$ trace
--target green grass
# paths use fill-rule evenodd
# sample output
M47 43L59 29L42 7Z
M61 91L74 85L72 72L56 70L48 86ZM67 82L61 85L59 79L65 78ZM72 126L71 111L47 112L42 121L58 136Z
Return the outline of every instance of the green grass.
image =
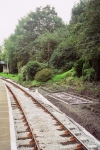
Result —
M65 79L67 79L67 80L73 76L73 71L74 73L73 69L70 70L61 74L55 75L52 79L47 82L47 83L59 82L60 82ZM8 73L10 74L4 73L0 73L0 76L6 78L8 78L14 81L19 82L18 77L18 75L16 74L12 74ZM31 84L30 85L33 85L38 86L46 83L46 82L39 82L35 80L31 81ZM29 86L29 82L25 82L25 84L28 84ZM23 85L24 83L24 81L22 81Z
M31 85L30 86L34 85L32 86L37 86L42 85L46 83L49 83L60 82L64 80L71 80L69 79L73 77L74 79L73 74L74 73L73 69L70 70L61 74L55 75L52 79L47 82L39 82L35 80L31 81L32 82L27 81L23 81L19 82L19 79L17 74L12 74L8 73L10 74L4 73L0 73L0 76L6 78L8 78L14 81L18 82L23 85L27 86Z
M36 86L41 85L42 82L39 82L35 80L34 81L33 79L32 84Z
M0 75L1 77L8 78L14 81L18 81L18 75L16 74L12 74L8 73L10 74L2 73L1 71Z
M69 77L73 75L73 69L70 70L61 74L55 75L52 79L53 82L61 82L64 78Z

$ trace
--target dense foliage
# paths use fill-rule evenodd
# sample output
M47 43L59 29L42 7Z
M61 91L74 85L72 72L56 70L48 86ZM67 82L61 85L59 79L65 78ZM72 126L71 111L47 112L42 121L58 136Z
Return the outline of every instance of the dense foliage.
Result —
M42 69L42 70L37 72L35 76L35 79L38 81L45 82L51 79L52 77L52 70L48 68L44 68L46 69Z
M16 72L16 69L19 62L23 66L27 64L28 62L29 61L35 59L35 61L37 57L35 57L37 53L37 52L41 50L41 48L42 47L37 46L36 41L38 42L36 39L43 33L46 31L53 33L56 29L64 26L64 24L61 19L61 18L58 17L56 11L55 13L55 9L50 7L51 6L47 6L43 8L40 8L42 7L36 9L36 12L31 12L25 17L21 19L16 27L14 34L12 34L9 38L5 40L4 45L5 49L8 51L8 55L9 59L10 70L12 73ZM41 46L40 43L38 44Z
M76 74L76 76L80 77L82 76L84 80L88 80L91 81L96 80L100 80L100 64L99 66L100 60L100 0L81 0L78 4L73 7L71 19L69 25L65 25L62 20L62 19L58 17L56 12L54 8L47 6L43 8L41 7L36 9L36 12L31 12L25 17L21 19L16 27L15 32L9 38L4 41L4 48L7 53L9 60L10 73L16 73L19 69L26 65L27 72L22 72L26 75L26 73L31 81L34 77L36 72L38 71L35 67L30 61L35 61L39 63L43 63L45 67L50 67L55 69L62 70L62 72L66 71L74 67ZM28 65L29 62L29 67Z
M23 75L24 78L22 79L27 80L33 80L35 75L40 69L41 68L40 63L39 63L35 61L29 61L24 68Z

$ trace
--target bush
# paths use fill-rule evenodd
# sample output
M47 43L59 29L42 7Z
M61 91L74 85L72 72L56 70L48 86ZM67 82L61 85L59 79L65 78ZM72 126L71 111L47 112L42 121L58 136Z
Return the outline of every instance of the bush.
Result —
M24 74L20 73L18 75L18 83L21 84L23 80L23 75Z
M53 67L52 71L53 69L53 75L55 75L63 73L63 70L61 69L54 69Z
M26 66L22 66L24 67L20 68L18 75L18 81L20 85L23 81L26 81Z
M83 65L82 72L83 77L85 73L85 75L87 74L83 71L90 68L91 68L90 64L88 60L87 59Z
M59 48L55 50L51 56L50 60L50 64L52 65L57 69L61 69L61 67L63 71L67 71L71 69L72 68L74 63L75 63L76 59L76 56L72 49L68 48L64 49L61 49Z
M37 81L45 82L52 78L52 70L47 68L45 69L44 69L36 73L35 78Z
M74 70L75 70L77 76L80 77L82 76L82 71L84 62L85 62L84 58L80 58L82 59L77 60L74 66Z
M33 80L35 75L40 69L40 67L41 67L39 62L35 61L29 61L26 66L26 71L25 69L23 74L26 78L26 80Z
M94 69L92 68L88 68L90 69L84 69L83 73L84 71L83 78L85 80L91 81L96 79L96 74Z
M63 71L67 71L71 69L72 69L73 65L74 65L74 61L70 61L63 66Z

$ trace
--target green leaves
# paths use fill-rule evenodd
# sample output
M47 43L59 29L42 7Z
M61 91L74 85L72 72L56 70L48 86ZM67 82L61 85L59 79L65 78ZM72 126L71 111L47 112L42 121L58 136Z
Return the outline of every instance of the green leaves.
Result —
M35 78L36 80L41 82L45 82L51 79L52 78L52 74L53 74L51 69L46 68L44 69L43 69L40 71L36 73Z
M38 62L34 61L29 61L26 66L24 71L23 74L25 78L25 80L33 80L35 75L39 70L40 68L40 64Z
M61 69L65 71L72 68L76 60L79 59L79 60L76 64L75 68L78 76L80 77L82 75L82 71L83 63L79 58L84 57L84 60L88 60L90 64L91 64L89 68L84 69L87 76L90 77L94 70L96 73L96 78L99 79L100 69L99 65L100 55L100 0L80 0L80 3L79 3L73 7L71 20L69 25L65 25L62 20L62 19L58 17L54 7L50 7L48 4L47 6L43 8L41 7L37 8L35 12L30 12L28 15L21 19L16 27L14 34L9 37L4 43L5 50L7 51L9 62L10 70L13 74L14 73L18 71L18 64L21 64L21 68L22 67L29 63L27 62L33 61L43 62L46 66L48 61L48 64L50 59L50 65L56 68L57 69ZM31 72L33 67L35 68L33 64L29 64L28 68L26 69L28 70L27 74L25 78L33 79L33 72ZM28 75L28 72L30 72L30 75ZM49 47L48 45L49 42Z
M56 13L54 8L53 7L51 8L48 4L47 6L43 8L41 7L37 8L36 11L37 12L31 12L25 17L21 19L16 27L14 34L10 36L4 44L5 47L9 54L8 53L10 64L11 71L13 74L16 67L17 69L17 63L20 62L21 62L22 66L26 65L27 64L29 60L35 59L36 60L35 56L37 55L37 51L41 50L42 48L43 52L46 50L47 50L47 41L51 39L53 44L52 46L54 49L54 39L52 40L50 33L52 33L57 29L65 25L64 24L62 21L62 19L57 16L57 13ZM49 34L44 40L40 39L44 36L42 35L44 32L44 31L48 31ZM40 36L40 38L38 38L39 36ZM43 53L39 54L40 55ZM12 65L13 64L15 65Z

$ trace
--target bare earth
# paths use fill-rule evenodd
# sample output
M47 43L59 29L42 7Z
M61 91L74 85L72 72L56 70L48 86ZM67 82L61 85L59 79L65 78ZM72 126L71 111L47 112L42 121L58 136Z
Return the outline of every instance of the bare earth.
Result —
M93 102L94 103L86 104L68 105L70 104L66 105L60 101L59 101L56 99L50 97L47 95L53 92L58 92L59 90L59 88L55 89L55 88L51 90L51 88L49 91L47 87L42 87L44 88L39 87L38 89L40 93L44 96L52 103L68 116L70 117L82 126L88 131L95 137L100 141L100 100L96 99L89 98L89 100ZM68 93L68 90L64 89L65 90L63 91ZM32 88L31 90L33 90Z

